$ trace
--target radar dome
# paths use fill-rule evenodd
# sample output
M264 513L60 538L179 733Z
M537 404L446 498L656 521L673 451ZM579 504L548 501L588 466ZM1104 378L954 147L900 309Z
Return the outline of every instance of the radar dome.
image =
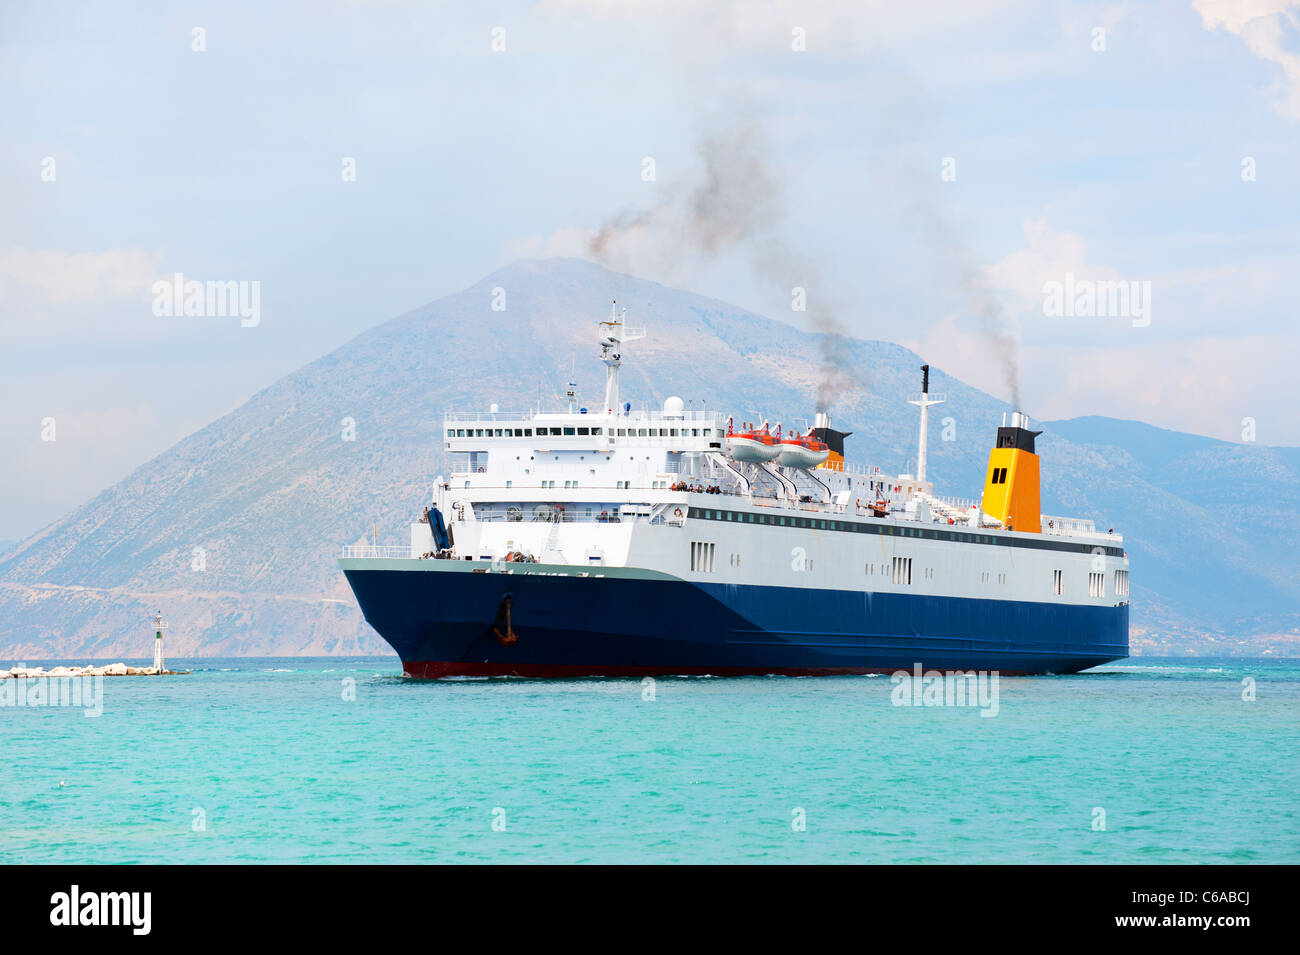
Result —
M666 417L675 418L679 418L683 416L684 404L682 398L675 396L670 396L664 401L663 412Z

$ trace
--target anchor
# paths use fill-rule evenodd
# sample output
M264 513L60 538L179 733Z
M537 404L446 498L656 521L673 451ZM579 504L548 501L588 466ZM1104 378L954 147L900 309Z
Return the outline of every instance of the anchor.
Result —
M492 629L496 635L498 642L504 645L510 645L518 642L518 636L512 628L511 621L511 612L512 596L508 592L504 596L493 624ZM505 632L501 631L504 622Z

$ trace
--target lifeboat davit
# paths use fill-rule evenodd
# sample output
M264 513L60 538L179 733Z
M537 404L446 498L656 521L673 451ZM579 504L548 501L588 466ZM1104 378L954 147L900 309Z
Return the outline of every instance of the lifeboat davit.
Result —
M781 440L779 444L778 462L781 466L799 469L812 469L824 462L829 457L829 448L827 444L817 439L811 432L802 436L792 435Z
M763 463L775 459L780 453L781 447L777 438L770 433L765 422L763 427L736 431L729 424L726 442L728 452L733 459L739 462L754 463Z

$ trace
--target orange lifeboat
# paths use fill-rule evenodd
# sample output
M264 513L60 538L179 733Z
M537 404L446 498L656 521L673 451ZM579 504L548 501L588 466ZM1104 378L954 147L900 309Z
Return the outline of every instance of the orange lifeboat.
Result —
M801 469L809 469L817 467L829 457L829 446L824 442L816 438L811 428L805 435L799 436L792 435L782 439L779 445L778 463L783 466Z
M773 460L781 453L781 446L777 438L770 433L766 421L761 428L748 428L736 431L729 420L726 442L728 452L733 459L739 462L762 463Z

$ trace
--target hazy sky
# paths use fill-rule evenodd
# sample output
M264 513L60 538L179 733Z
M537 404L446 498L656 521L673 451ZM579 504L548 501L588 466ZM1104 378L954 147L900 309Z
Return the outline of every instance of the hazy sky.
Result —
M1297 304L1300 252L1300 2L1262 0L1078 3L957 0L931 3L552 0L538 4L389 2L176 4L6 3L0 11L0 434L0 540L32 533L266 385L378 322L470 284L515 257L586 253L601 225L652 210L644 226L615 236L606 253L626 270L728 300L799 325L788 288L798 284L847 331L904 343L961 378L1010 398L996 336L1012 340L1025 408L1039 419L1103 413L1241 441L1243 418L1254 418L1260 443L1300 444ZM154 315L151 284L178 271L195 280L260 282L260 321ZM1077 281L1134 281L1141 314L1047 316L1045 286ZM680 242L680 217L711 174L722 179L726 217L759 216L702 243ZM44 419L54 418L58 440L42 441Z

